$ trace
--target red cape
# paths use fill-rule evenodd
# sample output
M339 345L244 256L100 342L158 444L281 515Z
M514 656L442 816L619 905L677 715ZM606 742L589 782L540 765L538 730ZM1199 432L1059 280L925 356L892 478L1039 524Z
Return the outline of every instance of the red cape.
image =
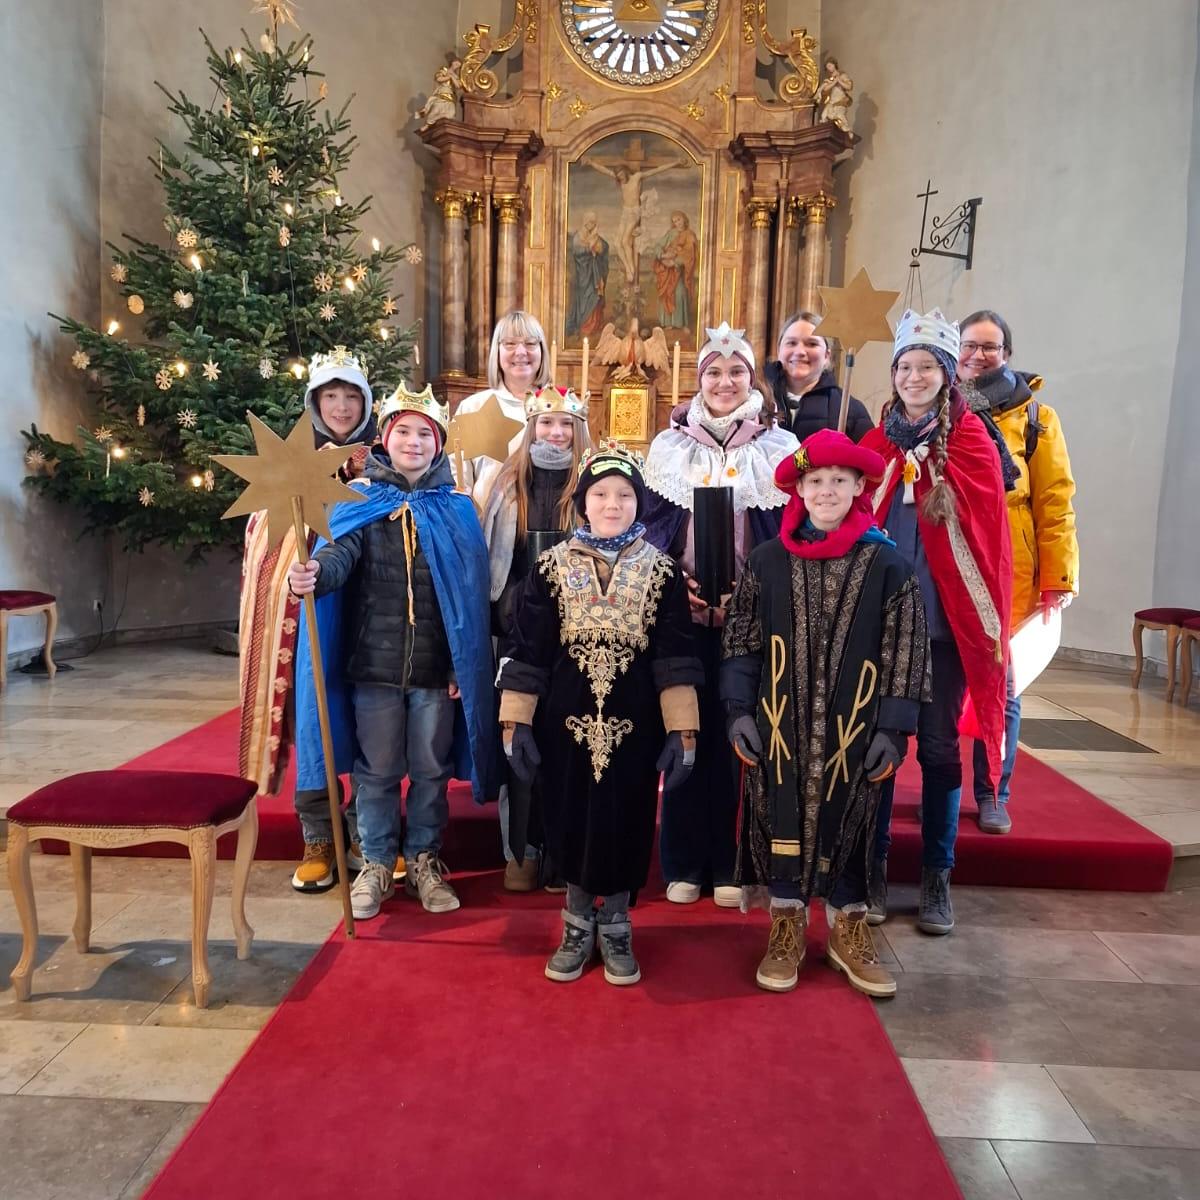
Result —
M933 578L963 665L970 702L978 729L962 729L985 742L994 786L1000 777L1004 734L1005 681L1010 629L1012 558L1006 500L998 453L980 418L968 410L955 389L951 402L951 429L947 446L946 478L954 494L957 526L977 567L986 594L973 594L952 549L951 526L932 524L921 514L920 502L931 488L932 453L914 487L918 508L918 527ZM877 451L887 463L884 479L871 499L876 518L883 524L903 475L904 454L886 438L881 424L868 432L859 445Z

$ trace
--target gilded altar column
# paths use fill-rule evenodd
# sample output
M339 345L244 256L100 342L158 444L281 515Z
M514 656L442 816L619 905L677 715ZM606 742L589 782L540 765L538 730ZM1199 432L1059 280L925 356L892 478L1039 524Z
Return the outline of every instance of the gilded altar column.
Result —
M519 307L519 223L522 206L521 198L513 193L494 196L497 214L496 265L496 318Z
M820 309L819 286L825 282L827 211L835 205L835 200L821 191L800 201L805 210L804 238L800 269L799 308L819 313Z
M802 203L796 196L787 200L784 214L781 251L780 285L774 300L774 310L770 333L774 337L784 317L797 308L797 300L800 259L802 216Z
M441 207L443 214L441 352L443 377L465 376L467 263L466 246L466 194L451 188L435 194L435 202Z
M776 204L775 199L757 198L750 200L747 206L749 218L749 261L745 309L746 335L758 356L767 353L767 328L769 285L771 216Z
M490 269L486 219L489 202L485 196L475 192L468 201L469 229L468 237L470 266L468 318L471 372L478 377L486 375L491 330L490 299Z

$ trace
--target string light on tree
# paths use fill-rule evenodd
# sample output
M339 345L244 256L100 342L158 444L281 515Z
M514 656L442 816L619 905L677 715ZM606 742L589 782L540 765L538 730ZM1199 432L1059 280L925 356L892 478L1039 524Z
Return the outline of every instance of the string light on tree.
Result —
M356 286L353 277L348 276L344 279L343 284L345 291L352 293L355 291Z
M195 271L200 272L203 267L203 260L199 254L193 253L190 258L190 264Z
M301 380L303 378L305 371L304 364L297 362L292 364L290 371L297 380Z
M203 486L203 478L199 473L195 473L190 478L191 487L198 490Z
M114 319L111 319L106 328L107 335L111 337L115 335L120 330L120 325L118 321Z
M177 375L182 378L184 376L188 373L188 364L182 360L176 360L173 365L173 367Z

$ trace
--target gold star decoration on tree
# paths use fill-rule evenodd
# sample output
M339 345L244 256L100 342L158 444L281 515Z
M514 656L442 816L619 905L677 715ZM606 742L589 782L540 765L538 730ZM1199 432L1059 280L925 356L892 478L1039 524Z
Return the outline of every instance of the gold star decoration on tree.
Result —
M265 356L260 359L258 366L258 370L261 377L265 380L270 380L276 373L276 369L274 364L270 357Z
M464 457L474 458L482 455L503 462L509 455L509 444L513 437L524 429L524 423L505 416L496 396L493 392L479 410L457 416L450 422L447 437L447 445L456 453L460 451Z
M274 186L279 187L284 181L284 175L281 169L277 165L272 164L267 173L268 181Z
M194 298L191 292L180 289L173 294L173 301L178 308L185 310L190 309L194 303Z
M219 365L210 358L202 365L202 373L207 381L214 382L219 379L221 372Z
M419 265L423 260L423 252L416 244L411 244L404 249L404 256L407 263L413 266Z
M26 466L32 471L37 471L44 467L46 463L46 458L44 453L40 448L34 447L27 452L24 459Z
M146 418L146 410L144 404L139 404L136 411L136 422L139 427L144 427Z
M853 353L870 341L892 341L893 333L886 314L899 297L899 291L878 291L873 288L867 271L862 267L847 287L831 287L823 286L819 288L825 312L820 324L820 336L837 338L846 350Z
M106 425L101 425L95 429L93 435L96 441L103 444L113 440L113 435L110 429Z
M224 114L226 118L231 118L232 114L232 101L230 96L226 95L223 105Z
M336 309L333 304L327 302L320 308L319 313L320 318L327 322L331 322L335 319L336 313Z
M143 312L145 307L143 298L137 294L131 294L127 300L127 306L130 312L135 315L139 315Z
M73 366L80 370L86 370L90 364L90 358L83 350L78 350L72 354L71 359Z
M144 485L138 492L138 498L143 507L150 507L154 500L155 493Z
M189 227L184 227L179 230L176 235L176 242L181 249L193 249L198 243L198 236L195 231Z
M322 80L319 86L318 93L318 99L325 100L328 96L328 86L326 81Z
M110 271L110 276L113 281L117 283L124 283L127 279L127 269L124 264L119 262L114 264Z
M337 469L358 449L357 445L337 446L330 444L316 450L311 415L306 411L296 422L286 440L281 438L251 412L247 414L257 451L255 455L214 455L213 460L248 481L248 485L230 508L223 514L225 518L247 515L263 509L267 510L269 544L273 547L279 544L287 530L293 527L293 501L298 501L303 521L327 539L332 540L327 507L340 501L360 502L366 497L335 478Z
M290 245L291 237L291 233L290 229L286 224L280 227L278 238L280 246L285 248Z
M329 273L322 271L317 274L314 278L314 286L317 292L324 294L330 292L333 286L333 278Z
M189 429L195 428L197 424L197 415L195 411L189 408L185 407L176 414L177 421L182 428Z
M397 310L397 306L395 300L390 296L385 299L383 306L383 316L389 316L394 315Z
M295 15L296 7L292 0L261 0L252 11L268 16L272 25L272 36L277 37L278 24L283 23L289 23L299 28Z
M170 389L172 385L172 378L168 369L164 367L159 370L155 375L155 382L159 390L166 391Z
M357 284L364 282L368 274L368 267L364 264L360 263L353 268L352 275Z

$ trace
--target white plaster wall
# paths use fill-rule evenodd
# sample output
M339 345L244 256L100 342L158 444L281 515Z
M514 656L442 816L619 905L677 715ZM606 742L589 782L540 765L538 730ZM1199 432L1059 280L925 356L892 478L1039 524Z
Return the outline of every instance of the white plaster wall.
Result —
M848 224L844 255L831 264L837 282L866 265L876 287L904 288L922 214L917 195L931 177L945 205L982 194L974 270L940 259L922 258L925 302L958 317L980 306L1004 312L1014 329L1015 365L1045 374L1044 399L1062 415L1078 485L1083 592L1065 622L1064 642L1078 649L1128 653L1131 613L1151 601L1155 567L1155 535L1183 297L1197 40L1197 0L1147 0L1133 12L1122 0L1011 0L1001 5L968 5L959 0L924 0L919 14L890 0L861 0L822 9L822 44L856 80L856 131L864 140L839 173L839 203L831 228L835 247ZM876 344L860 355L855 390L877 408L887 394L890 348Z
M0 588L32 588L56 593L60 603L60 629L64 637L93 628L91 589L101 566L100 546L96 540L75 541L80 525L65 510L22 487L24 442L18 431L32 423L61 436L71 434L83 410L81 378L69 363L70 349L46 310L95 318L97 305L98 239L97 203L100 160L99 118L103 69L102 8L92 0L41 0L33 3L0 3L0 45L5 47L5 69L0 75L0 158L6 166L6 184L0 191L0 229L4 230L0 258L0 359L4 364L4 385L0 400L6 434L0 438ZM10 623L9 653L41 645L42 622L28 619Z

